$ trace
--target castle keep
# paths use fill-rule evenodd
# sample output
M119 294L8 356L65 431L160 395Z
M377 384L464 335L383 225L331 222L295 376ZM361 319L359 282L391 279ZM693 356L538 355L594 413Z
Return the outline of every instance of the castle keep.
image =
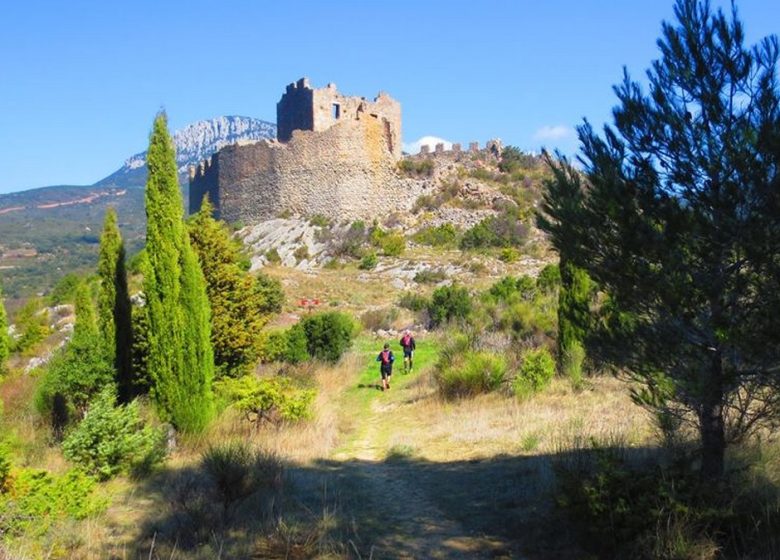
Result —
M410 206L418 194L411 181L400 176L397 171L397 162L401 155L401 104L382 92L372 102L362 97L342 96L333 84L317 89L311 87L305 78L289 85L277 105L278 140L238 144L225 147L190 172L190 213L198 210L205 195L213 202L217 216L226 221L252 223L273 217L284 211L302 215L320 214L345 219L372 218L392 210Z

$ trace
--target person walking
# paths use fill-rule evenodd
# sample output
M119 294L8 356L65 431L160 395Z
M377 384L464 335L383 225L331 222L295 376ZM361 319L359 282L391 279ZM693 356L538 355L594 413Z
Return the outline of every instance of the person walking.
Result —
M390 387L389 380L392 374L392 368L394 360L394 355L390 349L389 344L385 343L383 349L377 357L376 361L380 363L380 372L382 383L382 391L388 390Z
M413 354L416 349L416 344L414 338L409 330L405 330L403 335L399 342L403 349L404 359L403 357L404 369L404 374L411 373L413 365Z

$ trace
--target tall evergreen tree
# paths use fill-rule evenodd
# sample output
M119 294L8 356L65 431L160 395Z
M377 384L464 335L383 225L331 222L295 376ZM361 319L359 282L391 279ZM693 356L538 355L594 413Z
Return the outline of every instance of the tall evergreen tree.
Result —
M5 371L6 361L10 353L10 341L8 335L8 327L7 316L3 300L2 284L0 287L0 375Z
M615 123L600 136L586 123L579 128L585 180L566 162L552 165L556 180L545 196L541 226L550 233L554 244L573 264L585 270L607 296L589 348L645 384L645 389L636 395L640 401L696 424L701 442L701 473L705 478L723 475L725 446L765 422L776 420L780 407L780 97L777 72L780 48L776 37L769 37L750 49L744 45L744 32L736 14L713 13L707 1L677 0L675 9L678 25L665 23L659 45L662 57L648 70L649 95L627 75L615 90L620 103L613 111Z
M146 190L147 238L144 283L149 326L148 343L148 368L152 384L152 394L162 414L179 429L188 432L198 432L205 428L212 415L213 352L210 341L210 314L204 279L195 254L189 242L183 219L183 203L178 182L174 147L169 133L165 113L160 113L155 120L147 154L148 176Z
M134 394L134 385L132 365L132 340L131 306L128 290L125 260L125 250L118 224L115 208L109 208L106 214L103 231L100 240L100 248L98 264L98 273L100 280L100 289L98 297L98 323L106 344L109 360L115 365L119 400L124 403L130 402Z
M271 315L266 309L268 303L261 289L257 287L255 278L241 267L242 257L240 242L233 239L225 224L213 218L213 207L205 196L200 211L192 216L188 223L190 239L199 259L206 281L209 300L212 312L212 339L218 375L240 376L245 373L254 361L258 334Z

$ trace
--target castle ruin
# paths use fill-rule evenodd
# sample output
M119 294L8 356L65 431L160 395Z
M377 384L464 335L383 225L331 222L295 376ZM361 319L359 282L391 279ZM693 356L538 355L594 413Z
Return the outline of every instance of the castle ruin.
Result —
M397 174L397 161L401 155L401 104L383 92L372 101L359 97L350 97L340 94L333 83L318 89L311 87L305 78L289 85L277 105L277 140L232 145L223 148L208 160L190 170L190 213L199 210L204 195L208 195L214 205L217 216L226 221L252 223L273 217L285 211L301 215L319 214L347 219L374 217L386 208L407 205L409 181Z

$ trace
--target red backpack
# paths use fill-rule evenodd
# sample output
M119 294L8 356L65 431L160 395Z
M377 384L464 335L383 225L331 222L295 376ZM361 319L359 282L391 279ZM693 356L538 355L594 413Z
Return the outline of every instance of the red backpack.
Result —
M384 351L384 349L381 353L382 364L389 364L390 362L390 350Z

